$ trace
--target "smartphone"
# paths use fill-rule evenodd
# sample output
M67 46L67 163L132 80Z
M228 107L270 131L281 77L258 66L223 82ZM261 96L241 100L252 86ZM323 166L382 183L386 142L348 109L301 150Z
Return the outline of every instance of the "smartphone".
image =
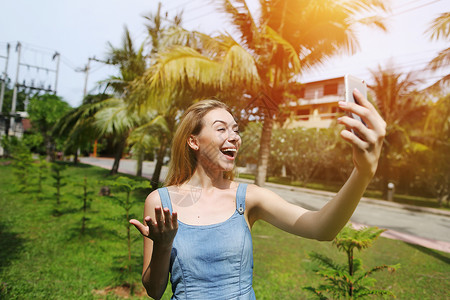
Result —
M367 97L367 87L365 81L349 74L344 75L345 87L345 101L354 103L359 104L357 100L353 95L353 90L356 88L366 99ZM365 125L366 125L362 119L358 115L351 113L350 112L349 116L361 122Z

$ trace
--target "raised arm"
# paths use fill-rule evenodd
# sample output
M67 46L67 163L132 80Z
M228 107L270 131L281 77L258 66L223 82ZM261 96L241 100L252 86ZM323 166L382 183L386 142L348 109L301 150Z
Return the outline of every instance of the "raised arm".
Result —
M385 133L386 124L371 103L355 90L354 95L360 104L340 102L340 107L345 111L358 114L368 126L347 116L340 118L338 122L345 125L346 129L341 132L341 137L353 145L353 160L355 167L349 178L339 192L319 211L310 211L289 203L271 191L255 186L250 186L247 195L250 207L249 214L249 219L251 223L258 219L262 219L284 230L304 237L322 240L332 240L349 220L369 183L376 171Z
M176 234L178 227L176 211L171 215L168 209L162 209L159 195L157 191L153 191L147 198L145 202L144 213L144 224L134 219L129 222L134 225L141 233L144 237L144 257L142 277L142 281L148 295L155 299L160 299L165 291L167 285L169 273L170 258L173 240Z

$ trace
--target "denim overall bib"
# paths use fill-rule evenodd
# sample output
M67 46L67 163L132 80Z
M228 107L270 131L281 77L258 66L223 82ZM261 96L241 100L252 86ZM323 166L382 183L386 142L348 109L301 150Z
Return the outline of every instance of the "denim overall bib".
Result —
M236 195L236 210L230 218L220 223L208 225L191 225L178 221L179 227L173 243L170 262L170 270L173 295L171 299L232 300L256 300L252 285L253 261L252 238L244 216L247 184L239 184ZM172 208L169 194L167 188L158 189L163 208L168 208L172 213Z

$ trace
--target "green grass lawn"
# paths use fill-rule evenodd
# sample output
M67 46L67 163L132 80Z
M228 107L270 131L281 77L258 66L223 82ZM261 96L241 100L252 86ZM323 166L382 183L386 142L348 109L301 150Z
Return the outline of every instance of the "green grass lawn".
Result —
M45 180L43 199L38 199L35 185L29 184L22 192L15 182L12 165L0 165L0 299L118 299L122 297L116 294L128 292L127 281L137 283L136 294L132 299L144 298L140 284L140 275L142 267L142 240L136 230L132 231L133 242L132 253L132 278L127 280L126 266L127 262L126 221L123 217L124 210L111 200L97 195L102 185L100 181L109 178L107 170L89 166L69 167L64 171L66 184L62 189L62 203L57 207L51 176ZM253 228L254 260L254 287L257 299L305 299L309 296L302 291L301 286L319 285L319 278L307 269L308 252L315 251L343 260L345 255L337 252L330 243L307 240L283 232L263 222L257 222ZM367 268L382 264L401 264L401 268L392 274L385 272L376 274L377 287L393 291L399 299L449 299L450 254L411 245L398 241L380 238L373 247L359 254ZM80 184L86 175L92 191L95 191L88 216L87 229L84 235L80 234L81 223L82 187L75 185ZM142 207L148 190L133 195L137 203L132 209L132 217L142 218ZM169 299L171 294L168 290L162 299Z

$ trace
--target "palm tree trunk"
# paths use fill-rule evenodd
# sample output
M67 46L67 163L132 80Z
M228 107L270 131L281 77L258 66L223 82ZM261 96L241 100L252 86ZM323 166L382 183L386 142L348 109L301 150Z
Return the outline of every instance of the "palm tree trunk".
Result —
M140 150L137 155L137 157L136 176L141 177L142 177L143 162L144 158L144 151L142 150Z
M164 159L167 149L168 140L166 136L164 136L161 141L161 144L157 154L157 158L155 168L151 180L152 189L156 189L158 187L161 170L163 165Z
M78 164L78 147L75 151L73 160L73 164L76 165Z
M114 156L114 162L112 168L110 172L110 175L114 175L118 173L119 166L120 160L122 157L123 151L125 147L125 143L123 142L118 142Z
M258 156L258 161L257 172L255 180L255 184L259 186L264 186L266 179L267 174L268 164L270 153L270 147L271 137L274 121L272 115L269 113L267 113L263 122L263 126L261 136L260 144L260 148Z

